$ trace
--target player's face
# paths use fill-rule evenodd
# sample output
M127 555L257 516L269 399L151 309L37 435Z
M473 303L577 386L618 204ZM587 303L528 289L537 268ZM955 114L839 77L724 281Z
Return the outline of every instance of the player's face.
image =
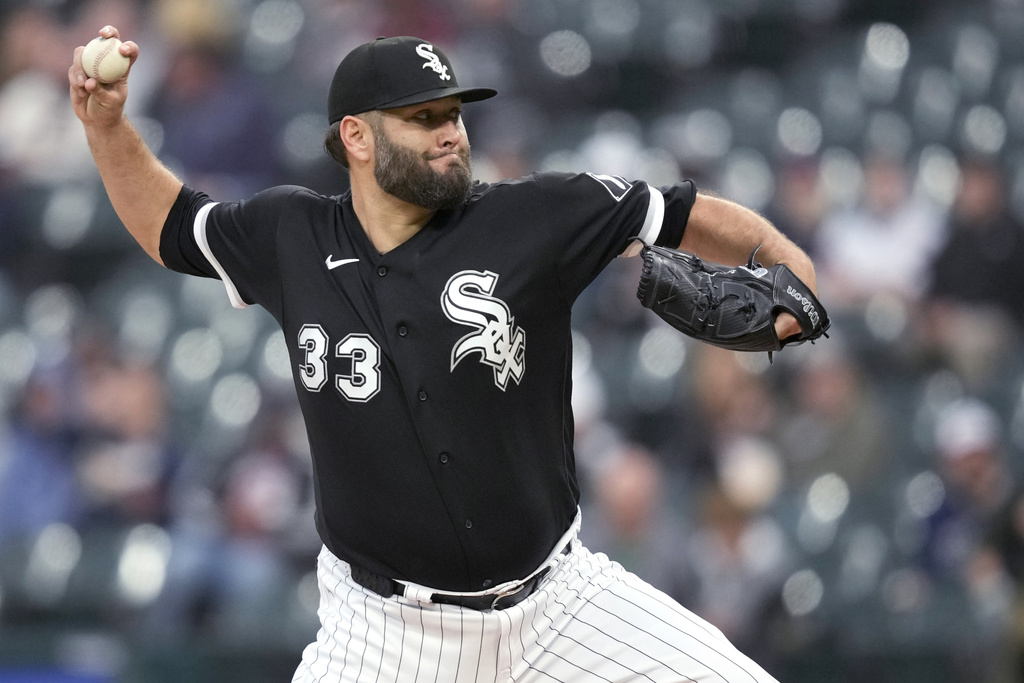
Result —
M381 112L381 116L370 119L375 141L375 162L374 175L381 189L409 203L433 210L454 208L464 200L472 184L470 147L461 118L461 101L457 98L446 98L422 104Z

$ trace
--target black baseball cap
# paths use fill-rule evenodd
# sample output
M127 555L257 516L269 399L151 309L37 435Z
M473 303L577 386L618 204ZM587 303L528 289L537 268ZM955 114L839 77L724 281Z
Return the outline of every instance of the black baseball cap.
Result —
M498 94L493 88L459 87L450 61L441 50L428 41L410 35L376 40L356 47L342 60L335 73L328 95L328 120L332 124L347 116L374 110L394 108L420 103L451 96L460 96L463 102L472 102L486 99Z

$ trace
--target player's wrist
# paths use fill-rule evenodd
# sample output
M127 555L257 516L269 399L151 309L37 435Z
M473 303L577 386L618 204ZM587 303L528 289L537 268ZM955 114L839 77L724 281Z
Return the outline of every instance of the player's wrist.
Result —
M87 138L91 141L101 138L115 138L121 135L130 135L134 128L121 108L115 111L91 112L82 122Z

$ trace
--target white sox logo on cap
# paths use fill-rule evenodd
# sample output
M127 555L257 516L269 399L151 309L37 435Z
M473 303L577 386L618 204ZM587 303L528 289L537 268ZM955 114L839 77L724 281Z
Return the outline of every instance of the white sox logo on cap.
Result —
M400 36L391 38L380 38L356 47L339 64L328 93L328 121L333 124L348 116L374 110L398 108L448 97L459 97L463 103L483 100L496 95L495 89L480 87L460 87L453 66L443 50L425 39L409 36Z
M452 80L448 72L448 67L443 64L438 56L433 52L434 46L428 43L422 43L416 47L416 53L427 61L422 68L428 68L437 73L442 80Z

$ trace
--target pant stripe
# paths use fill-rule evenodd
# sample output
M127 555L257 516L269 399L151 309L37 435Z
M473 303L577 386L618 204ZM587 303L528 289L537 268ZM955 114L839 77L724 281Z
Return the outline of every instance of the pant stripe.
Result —
M418 631L420 635L420 643L416 660L416 672L413 678L414 681L419 680L419 675L423 660L423 650L424 646L422 614L421 610L415 610L419 621L419 627Z
M370 627L366 606L369 596L364 595L362 603L362 619L365 626L365 631L362 636L362 649L358 656L358 668L356 676L356 680L361 680L368 646ZM354 628L350 633L354 632Z
M327 674L330 667L330 661L334 658L334 653L333 649L329 652L324 653L329 643L333 643L336 648L337 641L337 625L335 625L335 630L330 640L324 639L317 649L316 653L316 657L312 665L310 670L320 662L320 656L323 652L327 657L326 661L323 665L323 672L317 680L320 683ZM336 594L345 579L339 576L331 593ZM325 618L325 614L322 618Z
M512 650L513 645L512 638L512 619L509 614L500 612L501 638L504 645L504 650L496 647L496 656L495 665L496 675L495 680L499 683L506 683L511 680L511 664L514 656ZM508 630L505 629L504 621L508 621ZM501 656L505 656L504 661Z
M408 630L406 627L405 606L399 603L398 607L399 619L399 623L401 630L401 637L397 653L398 663L396 670L396 676L399 680L403 680L403 668L406 663L407 648L406 643L409 636Z
M453 647L457 648L458 654L456 668L456 683L457 683L463 670L463 655L465 643L466 631L466 623L465 625L466 616L465 611L459 610L460 626L458 632L458 641Z

